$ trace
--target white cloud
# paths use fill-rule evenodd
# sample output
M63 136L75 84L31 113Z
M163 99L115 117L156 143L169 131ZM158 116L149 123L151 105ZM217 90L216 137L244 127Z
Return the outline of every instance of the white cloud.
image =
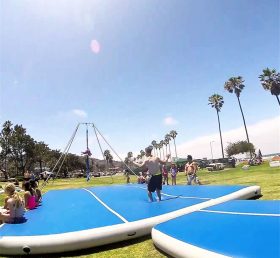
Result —
M166 118L165 116L163 123L164 121L164 124L169 126L170 125L174 125L178 124L178 121L171 116L167 116Z
M87 117L87 113L83 110L79 109L74 109L70 112L73 114L79 117L83 118Z
M262 152L262 154L268 154L280 152L280 116L269 119L260 121L258 123L251 125L247 125L250 142L252 142L257 150L260 149ZM218 158L222 157L220 141L219 133L216 134L208 135L197 138L177 145L177 151L179 157L185 157L189 154L196 158L202 158L204 157L211 158L211 150L210 143L212 140L212 149L214 158ZM235 142L241 140L246 140L246 136L244 127L240 127L226 132L222 132L224 150L229 143L230 142Z

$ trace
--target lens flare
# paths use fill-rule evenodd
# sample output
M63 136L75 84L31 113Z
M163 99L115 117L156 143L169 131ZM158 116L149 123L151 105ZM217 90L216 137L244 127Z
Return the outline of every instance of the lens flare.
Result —
M92 40L90 44L91 51L96 54L98 54L100 52L101 48L101 47L98 41L96 40Z

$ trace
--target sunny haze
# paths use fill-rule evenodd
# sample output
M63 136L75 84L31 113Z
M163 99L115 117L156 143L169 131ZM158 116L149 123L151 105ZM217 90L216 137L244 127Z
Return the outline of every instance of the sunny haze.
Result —
M179 158L191 154L196 158L211 158L210 141L214 158L222 157L216 111L208 103L208 98L215 93L223 96L224 104L220 113L221 129L225 148L232 141L247 140L242 118L235 93L231 94L224 89L224 83L231 77L242 76L245 82L240 98L251 142L265 154L280 152L280 125L279 106L276 98L263 88L258 77L266 67L280 71L279 58L279 0L237 0L233 1L215 0L208 1L196 0L137 0L88 0L80 1L58 0L1 0L0 13L1 28L0 33L0 119L1 125L8 120L14 124L22 124L36 141L43 141L53 149L64 149L78 122L93 122L122 158L131 150L135 156L154 140L159 141L172 130L177 130L176 144ZM80 154L86 147L85 126L81 126L69 152ZM102 158L93 131L89 132L89 147L95 157ZM103 142L103 149L108 148Z

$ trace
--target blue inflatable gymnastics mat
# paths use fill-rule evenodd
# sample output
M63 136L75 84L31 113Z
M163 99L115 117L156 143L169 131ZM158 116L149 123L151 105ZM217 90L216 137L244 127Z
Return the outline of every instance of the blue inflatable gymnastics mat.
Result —
M0 226L0 254L10 255L54 253L83 249L125 240L150 234L152 227L159 223L193 211L231 200L253 198L260 195L260 186L167 186L163 187L161 202L148 202L146 185L129 184L98 187L93 187L80 189L54 190L47 192L43 197L42 205L34 210L26 212L26 222L19 224L4 224Z
M276 258L280 257L280 201L276 201L244 200L242 201L231 201L200 210L171 220L155 226L152 230L152 237L154 242L157 247L172 256L177 257L236 257L269 258Z

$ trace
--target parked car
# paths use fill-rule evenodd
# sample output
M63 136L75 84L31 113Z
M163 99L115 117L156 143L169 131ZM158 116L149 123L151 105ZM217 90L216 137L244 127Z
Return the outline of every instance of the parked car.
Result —
M226 166L222 163L210 163L210 165L209 163L207 167L206 167L208 171L216 171L223 170L225 167Z

